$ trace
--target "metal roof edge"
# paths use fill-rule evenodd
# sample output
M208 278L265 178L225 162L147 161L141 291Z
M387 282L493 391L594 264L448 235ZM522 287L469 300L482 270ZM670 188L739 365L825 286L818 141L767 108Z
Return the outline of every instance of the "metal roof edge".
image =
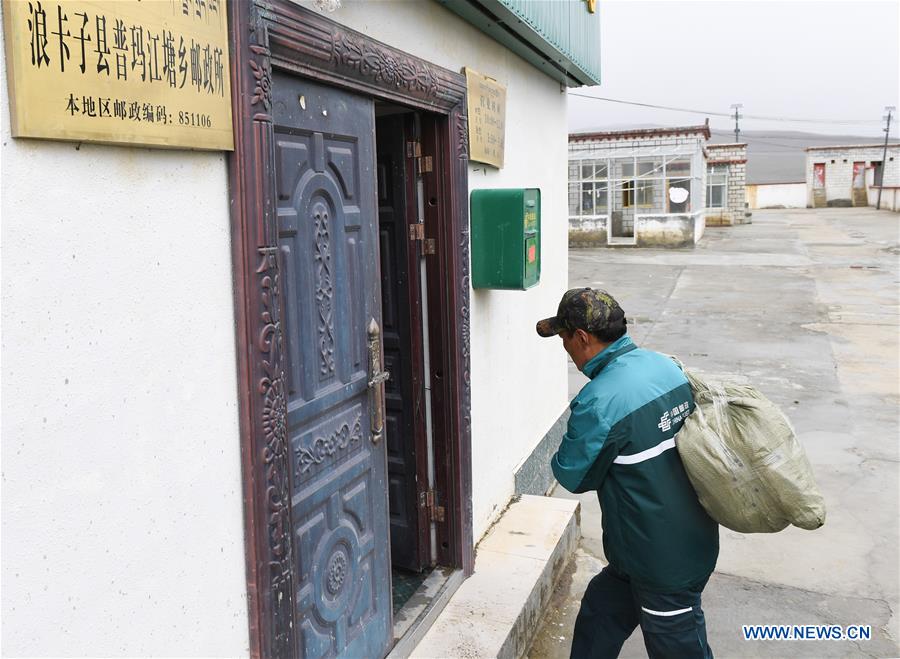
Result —
M552 78L571 87L587 86L600 84L600 76L586 70L574 61L565 53L545 39L540 33L498 0L435 0L468 22L514 53L518 55Z
M656 136L702 134L709 140L711 136L708 123L707 124L677 127L666 127L635 129L616 131L606 131L579 133L569 133L568 142L575 142L591 140L599 140L639 138L648 138Z

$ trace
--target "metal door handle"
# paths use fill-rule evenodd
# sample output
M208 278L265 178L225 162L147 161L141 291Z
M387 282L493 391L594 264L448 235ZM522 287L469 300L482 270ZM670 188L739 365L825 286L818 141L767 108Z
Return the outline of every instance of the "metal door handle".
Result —
M370 411L370 430L372 443L376 444L383 438L384 428L384 384L390 377L390 372L382 371L381 358L381 330L376 320L372 318L367 328L369 359L369 382L368 380Z

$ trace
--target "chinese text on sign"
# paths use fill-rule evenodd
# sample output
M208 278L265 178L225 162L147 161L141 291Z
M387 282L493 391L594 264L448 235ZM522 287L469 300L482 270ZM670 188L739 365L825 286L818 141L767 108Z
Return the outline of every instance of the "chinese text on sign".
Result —
M2 0L13 136L202 149L233 150L226 0Z
M469 159L502 168L504 163L506 87L493 79L466 68L468 117L469 127Z

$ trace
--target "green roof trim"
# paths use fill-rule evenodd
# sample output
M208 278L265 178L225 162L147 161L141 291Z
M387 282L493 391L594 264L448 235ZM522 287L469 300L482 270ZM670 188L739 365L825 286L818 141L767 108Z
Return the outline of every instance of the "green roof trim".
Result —
M590 13L585 0L436 0L441 4L481 30L498 42L525 59L551 77L570 87L600 84L600 12Z

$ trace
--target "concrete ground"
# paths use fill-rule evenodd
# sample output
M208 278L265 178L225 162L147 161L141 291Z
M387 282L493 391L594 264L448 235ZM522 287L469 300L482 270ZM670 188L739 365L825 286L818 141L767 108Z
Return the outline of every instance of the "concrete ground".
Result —
M679 356L686 365L710 373L733 373L747 378L786 411L808 453L828 508L826 526L811 532L791 527L777 534L741 534L722 528L719 564L703 595L710 643L716 657L763 657L900 656L898 621L898 511L900 500L898 485L898 310L899 215L872 209L768 210L754 213L752 225L708 229L697 249L676 251L623 249L573 250L570 254L570 284L607 288L625 308L632 336L639 345ZM568 657L572 626L586 582L604 565L599 506L594 494L573 495L557 490L557 496L581 499L583 540L556 590L528 657ZM872 625L871 641L742 641L743 624ZM639 629L625 644L621 657L646 657ZM570 363L570 395L574 395L586 380Z

